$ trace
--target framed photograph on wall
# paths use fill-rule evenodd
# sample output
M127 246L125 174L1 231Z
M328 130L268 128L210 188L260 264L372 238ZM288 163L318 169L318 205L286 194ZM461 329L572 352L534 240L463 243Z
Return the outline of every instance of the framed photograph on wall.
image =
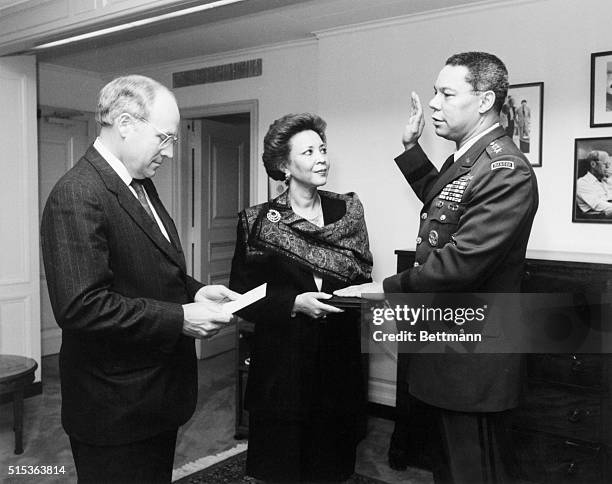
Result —
M612 126L612 51L591 54L591 76L590 99L590 127L601 127Z
M612 160L610 156L612 152L612 137L602 137L598 138L584 138L575 140L574 185L572 207L572 222L579 223L612 223Z
M543 95L544 85L542 81L533 83L515 84L509 86L508 95L501 111L500 122L508 134L534 167L542 167L542 136L543 114Z

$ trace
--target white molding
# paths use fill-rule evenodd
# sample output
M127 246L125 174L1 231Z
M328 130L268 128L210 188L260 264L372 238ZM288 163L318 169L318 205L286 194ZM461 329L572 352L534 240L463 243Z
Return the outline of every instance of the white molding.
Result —
M612 264L612 253L598 253L576 252L565 251L543 250L528 250L526 256L527 258L548 260L555 261L567 261L592 263Z
M68 0L33 0L0 9L0 19L15 24L28 26L6 33L0 33L0 52L5 55L29 49L37 42L55 36L65 35L69 32L103 28L112 23L120 22L126 18L137 19L153 16L160 11L170 9L178 9L185 5L185 0L133 0L107 1L97 2L95 8L86 10L74 11ZM44 12L53 12L56 16L50 17Z
M151 73L158 74L160 71L169 73L206 67L210 64L218 62L224 62L237 61L241 58L286 49L313 45L317 45L318 40L315 36L311 38L267 44L259 46L222 52L213 54L188 58L162 63L145 66L137 68L138 71L146 75ZM104 73L104 79L110 80L117 76L125 74L125 70ZM262 75L265 75L265 66L264 66Z
M393 382L376 378L370 378L368 392L368 401L392 407L396 407L396 384Z
M477 3L465 4L442 8L388 18L357 23L349 25L314 31L313 33L318 39L371 30L381 29L393 26L408 24L456 15L464 15L494 8L515 7L518 5L532 3L540 3L547 0L483 0Z

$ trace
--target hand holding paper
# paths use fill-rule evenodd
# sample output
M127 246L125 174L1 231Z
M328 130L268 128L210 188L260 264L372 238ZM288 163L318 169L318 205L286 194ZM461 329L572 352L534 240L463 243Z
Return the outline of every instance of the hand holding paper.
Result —
M183 325L183 333L189 336L197 338L207 338L215 335L223 327L230 323L232 315L224 311L221 304L207 300L204 301L191 303L183 305L184 318Z
M197 292L194 298L194 302L208 302L223 303L235 300L239 298L240 294L233 291L222 285L206 285Z
M236 299L226 303L222 305L224 312L232 314L252 304L266 296L267 282L257 287L240 296Z

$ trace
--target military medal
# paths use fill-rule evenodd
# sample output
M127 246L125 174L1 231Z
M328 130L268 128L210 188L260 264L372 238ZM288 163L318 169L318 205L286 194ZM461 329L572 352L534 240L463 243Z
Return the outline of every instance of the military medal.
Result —
M438 244L439 236L437 231L435 230L431 230L429 233L428 238L429 244L433 247L437 246Z

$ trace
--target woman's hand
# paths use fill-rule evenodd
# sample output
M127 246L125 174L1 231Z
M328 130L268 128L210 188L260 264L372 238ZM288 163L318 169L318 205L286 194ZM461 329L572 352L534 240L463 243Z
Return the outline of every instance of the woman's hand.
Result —
M329 299L333 295L321 292L306 292L298 295L295 300L293 308L293 313L299 312L305 314L310 317L316 319L323 319L330 313L340 313L344 311L331 305L325 304L319 300Z

